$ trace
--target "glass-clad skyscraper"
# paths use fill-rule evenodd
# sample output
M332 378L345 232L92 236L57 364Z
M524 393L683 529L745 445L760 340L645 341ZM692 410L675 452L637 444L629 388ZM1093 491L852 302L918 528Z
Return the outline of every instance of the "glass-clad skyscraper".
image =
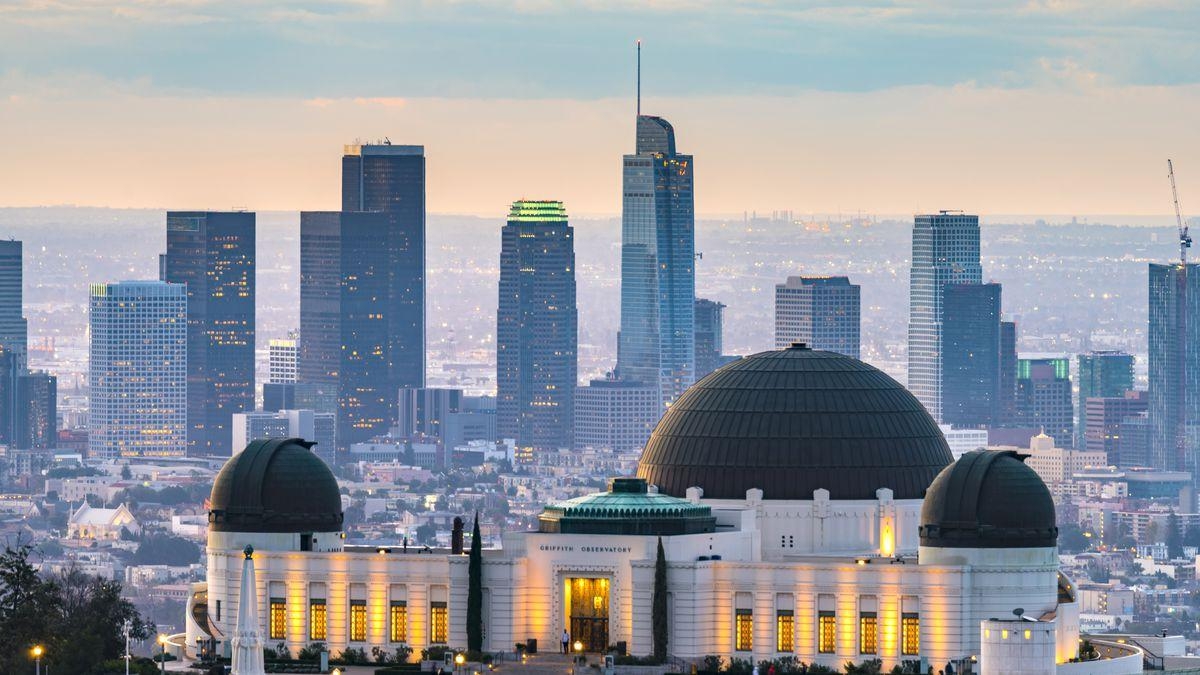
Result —
M513 204L506 225L502 228L497 335L497 428L500 438L514 438L520 448L536 450L568 449L573 447L574 404L577 375L577 317L574 239L563 204L557 201L518 201Z
M255 389L255 343L256 215L251 212L168 212L166 227L166 252L160 259L160 277L163 281L186 285L188 308L188 453L192 456L230 456L235 449L232 445L232 415L254 409Z
M1128 353L1112 350L1100 350L1077 355L1077 371L1078 393L1076 400L1076 448L1083 448L1085 443L1087 399L1092 398L1123 398L1126 392L1133 389L1133 379L1134 357Z
M958 428L982 428L999 425L1000 421L1001 294L1000 283L947 285L942 290L943 319L942 323L941 396L942 422Z
M90 396L88 449L90 458L114 459L124 457L181 457L185 455L187 436L187 299L185 285L154 281L126 281L118 283L93 284L90 289L90 355L89 372Z
M692 156L677 154L673 127L661 117L638 115L635 153L623 157L623 198L621 272L621 313L618 343L618 373L622 380L659 387L664 403L670 403L695 380L694 327L695 275L695 237Z
M908 339L908 389L921 401L937 421L942 421L942 382L943 316L942 305L943 289L950 284L979 284L983 281L980 257L980 233L978 216L953 211L915 216L912 238L912 261L910 281L910 313Z
M775 286L775 348L781 349L802 341L813 349L831 351L860 359L861 287L851 283L846 276L817 277L789 276L784 284Z
M297 368L298 381L305 386L322 387L336 394L338 427L336 437L343 447L385 433L394 421L396 394L401 384L395 379L392 364L392 313L405 311L403 304L394 300L392 282L395 256L388 246L380 244L395 225L394 214L379 212L301 212L301 278L299 358Z
M23 315L23 245L21 241L6 240L0 242L0 347L17 359L16 368L20 370L26 366L27 344L27 322Z
M1200 448L1200 265L1190 263L1185 266L1180 264L1149 264L1149 323L1148 346L1149 386L1149 438L1150 462L1156 468L1191 472L1196 477L1196 455Z
M391 215L387 225L375 234L376 246L386 250L390 260L387 269L388 335L386 353L394 395L399 387L423 387L425 382L425 244L426 234L425 211L425 159L423 146L382 144L346 145L342 163L342 211L384 212Z

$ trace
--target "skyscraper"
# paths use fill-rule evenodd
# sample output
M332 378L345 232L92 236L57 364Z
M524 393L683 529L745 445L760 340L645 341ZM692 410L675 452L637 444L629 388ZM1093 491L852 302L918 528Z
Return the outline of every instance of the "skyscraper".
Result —
M810 348L835 352L856 358L860 358L860 286L850 283L848 278L843 276L825 277L789 276L784 284L775 286L775 345L778 350L799 342L807 344Z
M606 379L592 380L589 386L578 387L576 391L575 448L626 452L640 451L648 440L662 413L662 405L656 388L636 383L629 383L610 377Z
M19 369L26 366L28 333L27 322L23 315L23 245L21 241L9 240L0 242L0 346L16 356Z
M577 311L573 233L561 201L518 201L513 203L506 225L502 228L497 336L497 430L501 438L514 438L519 447L537 450L554 450L573 447L574 401L577 378Z
M93 284L90 289L90 396L88 454L92 458L145 457L183 457L187 444L187 297L184 285L155 281L125 281L120 283Z
M394 145L387 143L346 145L342 163L342 211L382 212L390 215L386 225L374 233L374 246L384 249L390 262L381 270L386 274L387 336L386 357L394 394L398 387L423 387L425 380L425 164L424 147L419 145Z
M1077 358L1078 367L1077 371L1078 391L1076 410L1076 448L1083 448L1085 444L1086 415L1087 401L1091 398L1123 398L1127 391L1133 389L1133 373L1134 359L1132 355L1120 351L1106 350L1079 354Z
M14 431L15 447L23 449L46 449L56 447L57 437L57 377L43 371L34 371L20 375L17 379L16 397L17 403L14 413Z
M694 329L695 271L695 239L692 156L677 154L673 127L661 117L641 115L637 116L635 153L623 157L623 192L620 331L618 338L618 372L621 379L659 388L663 402L670 403L695 380Z
M1091 397L1085 398L1084 442L1081 447L1089 452L1105 452L1110 465L1128 466L1144 461L1138 448L1134 446L1125 432L1129 425L1129 419L1143 414L1147 411L1148 399L1146 391L1126 390L1122 396Z
M999 423L1001 335L1001 285L994 283L984 284L949 284L942 288L942 334L941 403L943 423L960 428L985 428Z
M167 212L166 252L160 259L160 278L169 283L185 285L187 295L188 345L188 453L195 456L229 456L232 448L232 414L254 409L256 217L252 212Z
M999 385L996 424L1001 425L1016 424L1016 399L1017 387L1016 380L1018 359L1017 354L1017 324L1013 321L1000 321L1000 371L998 379Z
M1200 268L1199 264L1149 264L1149 328L1148 339L1149 401L1148 410L1150 463L1156 468L1191 472L1196 477L1196 454L1200 446Z
M908 389L921 401L936 420L942 421L942 370L943 330L942 291L945 286L953 284L980 284L982 280L980 257L980 233L978 217L955 211L940 211L938 214L915 215L912 239L912 261L910 281L910 314L908 336Z
M1017 424L1027 428L1041 428L1044 433L1054 438L1058 447L1072 447L1074 436L1074 411L1072 405L1072 384L1069 378L1069 358L1036 358L1032 359L1019 359L1017 371Z
M338 427L336 437L341 448L386 433L395 416L396 392L404 383L397 380L393 314L406 312L410 308L395 299L394 250L384 244L397 219L386 212L301 212L301 292L298 379L293 405L323 411L323 406L300 402L300 390L307 387L336 393Z
M723 311L726 305L717 301L699 298L695 302L695 348L696 380L701 379L721 365L723 348Z

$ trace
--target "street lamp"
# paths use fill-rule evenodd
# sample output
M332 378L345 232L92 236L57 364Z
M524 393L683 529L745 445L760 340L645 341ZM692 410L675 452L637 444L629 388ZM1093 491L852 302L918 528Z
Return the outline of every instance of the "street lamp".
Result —
M166 654L167 638L166 634L159 634L157 640L161 648L160 665L160 672L165 675L165 665L166 661L165 658Z
M461 652L456 654L454 658L455 666L455 671L456 675L461 667L465 662L465 655Z
M35 660L35 671L36 675L40 675L40 664L41 658L44 653L44 648L40 645L35 645L31 650L31 654Z
M576 662L578 662L580 657L582 654L584 646L580 640L576 640L573 645L574 650L576 654Z

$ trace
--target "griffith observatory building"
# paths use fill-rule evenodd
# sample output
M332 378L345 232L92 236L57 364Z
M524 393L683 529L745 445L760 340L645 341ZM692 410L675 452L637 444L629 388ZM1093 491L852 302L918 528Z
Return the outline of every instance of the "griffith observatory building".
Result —
M759 662L784 656L838 668L847 662L881 658L885 670L912 660L937 669L976 660L985 673L1141 672L1141 658L1127 671L1068 662L1079 653L1079 620L1072 582L1059 572L1054 503L1043 481L1013 452L973 451L955 462L936 423L912 394L885 373L854 358L795 345L732 362L700 380L667 409L643 451L636 478L614 478L609 490L545 507L537 531L503 533L502 548L483 551L484 650L501 652L532 638L554 650L565 628L591 652L622 642L631 654L649 654L652 642L651 608L657 543L661 537L668 566L669 653L693 663L710 654ZM255 441L222 468L211 491L206 582L194 585L186 613L188 652L203 639L225 655L236 624L245 547L254 549L257 621L266 645L285 642L293 653L312 642L324 642L333 654L347 648L465 647L469 557L459 554L344 545L339 484L324 463L298 438Z

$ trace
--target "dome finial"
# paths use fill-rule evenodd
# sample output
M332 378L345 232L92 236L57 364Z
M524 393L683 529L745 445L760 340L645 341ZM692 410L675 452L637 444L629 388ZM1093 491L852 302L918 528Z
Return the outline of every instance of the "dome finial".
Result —
M811 350L807 343L800 341L795 341L790 344L789 349L796 350Z
M246 559L252 559L254 551L253 545L247 545L243 550Z

